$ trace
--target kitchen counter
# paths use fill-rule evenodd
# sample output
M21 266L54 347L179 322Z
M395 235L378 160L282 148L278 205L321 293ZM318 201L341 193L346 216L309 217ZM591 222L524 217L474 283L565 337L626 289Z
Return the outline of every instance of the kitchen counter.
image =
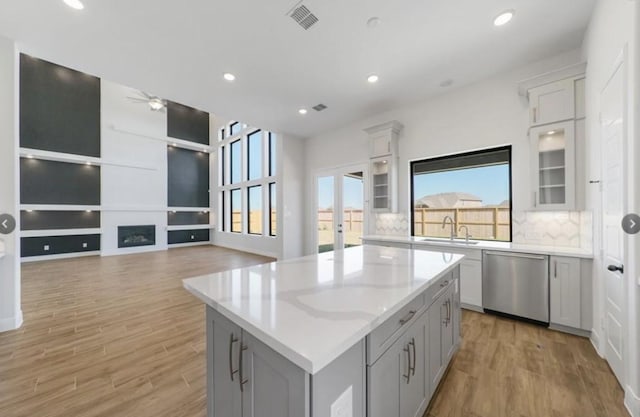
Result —
M440 239L408 236L378 235L368 235L362 237L364 242L371 241L377 241L409 244L419 246L431 247L435 246L445 248L450 247L462 249L490 250L528 253L582 258L589 259L593 259L593 252L578 248L520 244L508 242L484 241L472 241L479 243L473 244L467 244L462 240L457 240L453 242L445 238Z
M368 335L382 323L400 310L444 275L454 269L462 259L462 255L443 257L441 252L421 251L365 245L344 250L238 269L183 280L185 288L213 309L309 374L314 375Z

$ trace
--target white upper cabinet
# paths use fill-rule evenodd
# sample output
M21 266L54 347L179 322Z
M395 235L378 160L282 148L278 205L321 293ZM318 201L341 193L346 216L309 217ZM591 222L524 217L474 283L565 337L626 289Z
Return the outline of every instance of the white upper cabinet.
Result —
M399 134L403 126L398 121L392 121L365 129L365 131L369 136L370 143L371 179L370 183L372 188L371 190L372 202L371 206L374 211L383 212L395 212L397 209L397 200L398 140Z
M535 126L544 125L560 121L574 119L576 114L574 79L565 79L530 89L528 93L529 98L530 118L530 125Z
M558 210L571 210L575 208L575 174L576 170L575 145L575 130L573 120L539 127L531 129L530 133L532 164L533 203L535 209Z

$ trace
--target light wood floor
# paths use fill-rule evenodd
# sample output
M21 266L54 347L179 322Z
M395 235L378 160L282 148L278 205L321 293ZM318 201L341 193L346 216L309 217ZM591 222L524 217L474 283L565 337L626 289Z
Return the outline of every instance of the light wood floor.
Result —
M20 330L0 334L0 417L205 417L204 306L181 287L181 279L205 273L266 262L267 258L214 247L194 247L147 254L102 258L96 257L34 263L23 265L23 308L25 323ZM622 392L604 361L599 358L587 340L492 316L463 312L463 343L427 413L428 417L556 417L626 416L622 403Z

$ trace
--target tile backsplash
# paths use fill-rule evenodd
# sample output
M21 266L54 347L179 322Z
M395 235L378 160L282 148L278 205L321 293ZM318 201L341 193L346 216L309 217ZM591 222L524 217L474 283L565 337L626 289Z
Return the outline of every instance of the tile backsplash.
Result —
M556 212L513 212L512 218L513 225L512 230L513 234L512 239L514 243L565 247L570 247L586 249L592 249L592 212L562 211ZM376 234L385 235L406 235L410 234L409 225L410 220L406 214L400 213L381 213L376 215Z

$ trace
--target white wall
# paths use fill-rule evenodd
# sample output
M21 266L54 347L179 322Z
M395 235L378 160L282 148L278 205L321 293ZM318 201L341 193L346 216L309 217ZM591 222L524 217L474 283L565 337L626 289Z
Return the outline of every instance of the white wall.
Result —
M101 171L102 227L101 255L109 255L167 249L167 142L158 139L166 139L167 119L166 113L151 111L145 103L136 103L125 97L136 97L136 90L112 82L101 80L101 148L103 165ZM117 227L120 226L156 224L156 245L130 248L118 248Z
M528 131L528 106L525 98L518 95L518 82L549 71L580 62L580 51L576 50L538 62L526 66L471 85L460 87L428 100L369 118L339 129L322 134L307 140L306 157L307 183L311 184L316 172L323 169L356 163L368 163L368 137L362 129L396 119L405 126L399 140L399 201L398 208L401 214L407 216L409 211L409 161L453 153L508 144L512 144L512 185L514 214L524 212L531 204ZM311 234L307 230L306 253L312 253L315 246ZM307 225L313 224L312 208L307 207ZM313 201L313 187L308 186L307 201Z
M17 67L18 63L17 54L14 43L7 39L0 37L0 213L7 213L13 215L19 225L18 194L18 177L17 170L18 152L17 129L17 96L18 74ZM0 235L0 240L5 248L6 256L0 259L0 332L20 327L22 323L22 313L20 303L20 243L18 229L9 235Z
M627 99L629 104L627 117L628 123L629 150L626 163L632 169L627 190L629 198L628 212L638 212L640 195L637 191L639 180L638 158L640 149L637 145L640 132L638 128L638 112L640 81L640 51L639 32L640 7L639 3L626 0L600 0L597 5L586 35L583 50L584 57L588 60L587 75L587 113L588 173L591 178L601 178L601 148L599 120L600 105L599 100L600 94L612 72L614 62L626 46L628 53L627 67L629 92ZM627 306L628 328L625 347L627 375L622 383L626 393L625 402L636 417L640 415L640 287L638 262L639 262L637 238L627 237L628 251L625 273L627 280ZM601 352L604 352L604 329L600 326L603 317L604 293L602 274L604 267L600 256L602 219L600 193L593 187L587 196L587 201L594 214L594 251L595 255L593 275L594 289L594 337Z

